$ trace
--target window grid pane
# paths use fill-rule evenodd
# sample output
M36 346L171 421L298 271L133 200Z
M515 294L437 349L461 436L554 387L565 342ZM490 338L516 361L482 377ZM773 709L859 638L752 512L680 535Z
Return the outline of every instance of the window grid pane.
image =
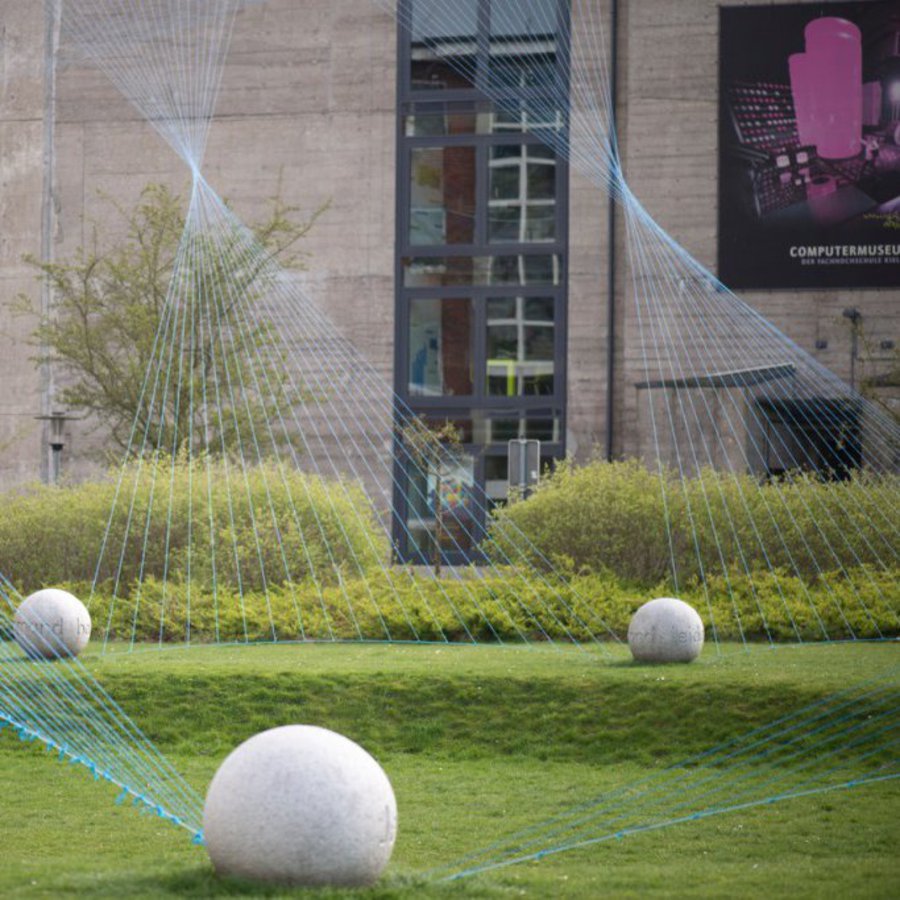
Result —
M520 243L554 242L556 235L556 163L553 151L542 145L517 144L493 146L490 150L489 211L489 240L493 243L511 242Z
M471 396L473 387L472 367L472 302L467 299L413 299L410 304L408 336L409 356L409 372L408 389L411 396Z
M409 243L415 246L429 246L451 244L471 244L475 237L476 150L471 145L470 146L414 148L411 152L410 191L410 218Z
M491 298L487 300L486 337L486 393L490 396L522 397L553 395L555 386L555 328L552 320L553 298L518 298ZM532 320L528 317L532 311L539 317Z

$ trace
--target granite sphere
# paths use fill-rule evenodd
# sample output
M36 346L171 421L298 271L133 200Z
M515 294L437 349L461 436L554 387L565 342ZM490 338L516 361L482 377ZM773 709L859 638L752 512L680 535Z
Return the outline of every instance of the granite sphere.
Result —
M689 662L699 657L704 641L704 625L698 613L688 604L676 598L662 597L649 601L639 608L632 618L628 630L628 644L635 660L643 662Z
M13 631L14 638L26 653L33 658L52 659L77 656L87 645L90 639L92 623L88 611L78 598L63 590L51 588L38 591L28 596L17 609L14 616Z
M214 776L207 795L204 812L204 834L207 850L217 874L266 882L299 886L366 886L377 880L390 858L396 836L397 812L393 790L383 769L364 749L344 736L316 726L292 725L267 730L245 741L228 756Z

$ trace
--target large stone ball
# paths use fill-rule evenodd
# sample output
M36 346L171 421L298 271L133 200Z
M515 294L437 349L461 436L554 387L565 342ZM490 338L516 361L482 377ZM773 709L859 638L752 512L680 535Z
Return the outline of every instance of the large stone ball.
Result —
M690 662L699 656L704 642L704 627L700 616L690 605L676 598L664 597L649 601L639 608L632 618L628 630L628 643L634 659L643 662Z
M204 834L207 851L218 874L296 886L365 886L376 881L391 856L396 835L397 811L393 790L383 769L363 748L340 734L315 726L291 725L264 731L241 744L222 763L209 788L204 809Z
M52 659L77 656L87 645L90 639L92 623L87 608L73 595L63 590L50 588L37 591L26 598L15 612L13 634L16 641L28 655L34 658Z

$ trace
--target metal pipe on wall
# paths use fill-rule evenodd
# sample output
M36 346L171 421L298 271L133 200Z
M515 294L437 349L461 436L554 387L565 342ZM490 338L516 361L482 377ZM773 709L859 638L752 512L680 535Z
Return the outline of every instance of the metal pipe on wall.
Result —
M56 69L60 36L63 0L44 0L45 31L44 36L44 129L42 201L41 212L41 260L45 262L53 260L55 170ZM52 365L47 359L47 347L42 344L40 378L41 405L40 414L42 421L40 475L43 482L51 482L54 476L53 469L58 460L51 448L50 417L55 392ZM52 311L53 299L49 278L42 279L40 300L42 318L46 319Z
M615 192L611 190L608 203L607 218L608 249L607 290L607 375L605 438L605 458L611 462L614 454L614 423L615 378L616 300L615 294L616 280L616 201ZM617 77L618 45L618 0L611 0L610 23L610 129L617 146L617 101L618 81ZM616 166L619 162L617 149L614 156Z

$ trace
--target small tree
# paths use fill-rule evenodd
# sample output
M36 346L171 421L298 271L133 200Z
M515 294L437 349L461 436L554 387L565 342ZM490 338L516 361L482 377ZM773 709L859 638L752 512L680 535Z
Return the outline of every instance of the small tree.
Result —
M151 445L176 454L189 446L230 449L244 429L269 414L268 404L281 402L284 392L283 351L273 330L262 318L248 323L245 309L264 293L273 260L296 267L301 261L296 245L309 231L324 207L303 223L296 220L297 209L274 197L267 218L245 230L223 218L207 231L198 226L190 232L190 252L184 252L186 202L163 185L149 185L133 210L111 201L124 223L124 238L104 245L95 228L91 248L82 248L69 260L54 263L27 256L26 261L50 282L53 298L52 314L41 317L31 339L45 350L37 361L54 363L65 377L58 398L67 407L96 415L119 447L129 449L133 431L151 433ZM248 353L266 361L254 371L267 382L266 401L259 396L249 403L246 392L237 403L224 396L205 402L198 401L246 363ZM171 385L155 407L148 402L147 374L164 365L170 370ZM20 294L15 304L18 313L35 315L33 299ZM209 407L214 406L211 427Z

